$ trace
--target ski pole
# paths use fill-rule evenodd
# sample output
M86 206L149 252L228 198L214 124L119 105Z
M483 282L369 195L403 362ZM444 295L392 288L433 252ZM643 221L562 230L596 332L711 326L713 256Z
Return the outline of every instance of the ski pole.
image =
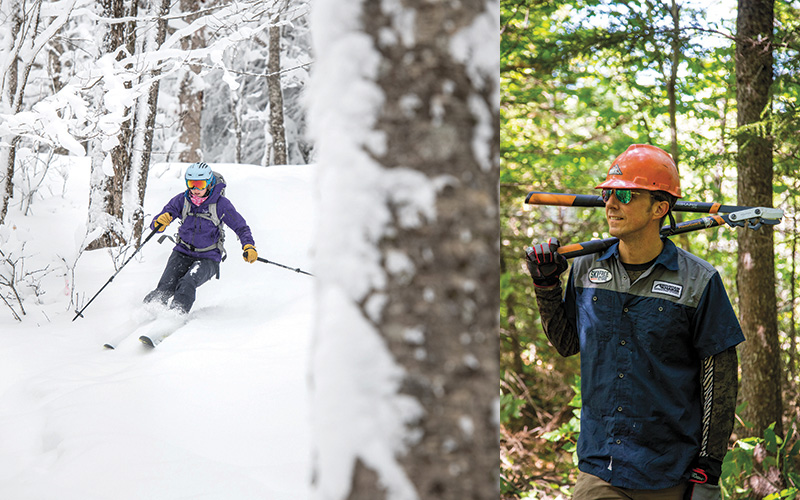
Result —
M261 262L274 265L300 273L305 274L310 276L314 276L313 274L309 273L298 268L293 268L274 262L268 260L257 256L257 260Z
M527 194L525 204L585 207L604 207L605 203L600 195L588 195L557 193L538 192L532 191ZM714 214L721 213L730 213L750 209L756 207L725 205L717 203L685 201L679 201L674 204L673 211L704 213Z
M727 224L733 227L738 226L756 230L763 224L774 225L780 223L784 210L760 207L758 208L750 208L735 212L720 215L716 214L698 219L683 222L676 225L674 230L669 226L662 227L660 231L662 237L674 234L680 234ZM569 259L575 257L604 251L618 242L619 238L607 238L609 239L595 240L558 247L558 253Z
M113 280L125 266L154 235L158 232L158 228L156 228L146 238L125 261L120 267L109 279L92 298L88 301L80 311L76 311L76 315L72 321L74 321L79 317L83 317L82 313L92 302Z

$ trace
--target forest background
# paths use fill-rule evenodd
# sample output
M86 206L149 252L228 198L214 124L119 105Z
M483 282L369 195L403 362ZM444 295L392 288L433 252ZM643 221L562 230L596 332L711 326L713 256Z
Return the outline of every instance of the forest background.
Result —
M797 211L800 198L798 87L800 2L709 2L581 0L502 0L501 5L501 396L501 473L503 498L556 498L568 496L577 471L573 463L579 424L579 356L562 359L547 341L540 324L530 278L524 264L525 247L555 235L563 245L609 236L601 209L524 205L528 191L597 194L593 189L604 177L610 161L634 142L658 145L672 154L680 170L684 200L782 208L786 212L782 224L754 230L728 227L703 230L672 238L680 246L712 263L720 272L748 339L740 348L740 386L736 425L723 469L722 487L725 498L795 498L800 484L797 435L798 404L797 305Z

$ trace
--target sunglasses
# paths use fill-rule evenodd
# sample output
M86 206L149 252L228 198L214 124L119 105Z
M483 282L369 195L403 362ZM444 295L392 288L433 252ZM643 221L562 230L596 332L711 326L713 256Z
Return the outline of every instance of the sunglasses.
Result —
M608 202L608 201L613 193L621 204L627 204L631 202L633 196L643 194L641 193L634 192L630 189L603 189L601 195L604 202Z
M191 189L195 189L205 190L208 185L208 181L206 180L187 180L186 183L188 188Z

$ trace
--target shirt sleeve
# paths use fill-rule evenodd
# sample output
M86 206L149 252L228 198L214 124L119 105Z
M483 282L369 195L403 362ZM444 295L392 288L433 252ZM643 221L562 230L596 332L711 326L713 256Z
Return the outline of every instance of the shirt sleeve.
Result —
M705 359L735 346L745 340L738 320L734 312L718 271L714 272L704 290L692 319L693 342L700 358Z

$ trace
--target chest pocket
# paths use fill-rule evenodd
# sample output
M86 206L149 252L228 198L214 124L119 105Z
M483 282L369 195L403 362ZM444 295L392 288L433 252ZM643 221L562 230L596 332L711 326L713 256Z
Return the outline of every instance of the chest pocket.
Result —
M581 349L591 350L594 343L601 342L607 342L611 339L613 327L612 312L614 306L613 293L603 289L591 287L582 289L577 302L578 306L578 317L581 324L579 328Z
M636 305L637 313L635 317L634 332L639 345L650 355L668 363L673 362L684 363L693 356L693 341L690 326L690 312L688 307L664 299L648 298L639 300Z

